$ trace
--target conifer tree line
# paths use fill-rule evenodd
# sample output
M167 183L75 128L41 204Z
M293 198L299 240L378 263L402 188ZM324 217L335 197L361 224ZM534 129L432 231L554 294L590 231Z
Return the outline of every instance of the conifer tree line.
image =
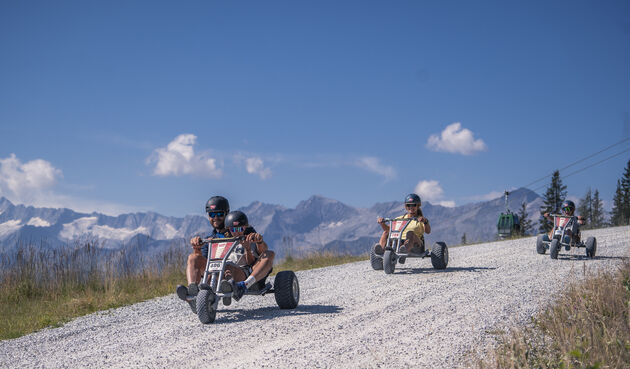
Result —
M613 207L611 212L609 221L607 221L607 216L598 190L589 188L584 197L579 200L575 214L584 217L585 223L584 228L599 228L609 226L627 225L630 224L630 160L628 160L627 165L622 176L617 182L617 187L613 199ZM545 219L543 214L547 213L551 214L560 212L562 203L565 201L567 194L567 187L562 182L559 171L557 169L552 175L551 182L543 196L543 204L540 208L539 231L545 233L550 231L553 227L552 221ZM521 220L521 234L526 235L528 230L531 226L531 222L523 224L527 221L526 203L522 205L518 215Z

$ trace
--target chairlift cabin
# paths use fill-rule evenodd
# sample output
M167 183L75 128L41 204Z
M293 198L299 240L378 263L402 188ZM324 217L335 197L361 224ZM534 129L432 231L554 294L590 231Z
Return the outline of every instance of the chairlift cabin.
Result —
M515 214L508 211L507 213L500 213L497 224L498 234L501 239L508 238L518 234L520 230L520 224L519 217Z
M497 229L499 238L503 239L511 237L517 235L520 231L520 224L519 217L508 209L508 197L510 193L507 191L504 192L505 200L505 213L501 213L498 218L497 225Z

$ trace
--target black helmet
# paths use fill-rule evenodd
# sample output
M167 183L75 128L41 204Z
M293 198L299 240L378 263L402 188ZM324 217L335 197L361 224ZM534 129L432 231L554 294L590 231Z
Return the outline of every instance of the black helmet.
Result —
M233 211L229 213L225 219L225 226L228 227L232 227L247 226L248 224L248 219L246 215L242 212L240 211Z
M405 198L405 204L416 204L419 206L421 206L421 199L417 194L413 193L412 194L408 194Z
M207 201L206 206L206 213L215 212L223 212L228 213L230 209L228 200L225 197L221 196L213 196Z
M573 201L569 200L565 200L562 204L561 211L562 209L563 214L568 215L573 215L573 214L575 210L575 205Z

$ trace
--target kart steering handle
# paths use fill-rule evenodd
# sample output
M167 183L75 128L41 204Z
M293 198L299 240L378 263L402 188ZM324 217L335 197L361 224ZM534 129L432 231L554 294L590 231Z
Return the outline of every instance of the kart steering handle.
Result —
M238 236L238 237L218 238L214 238L210 237L205 239L202 239L202 244L208 244L212 242L228 242L233 240L236 241L241 241L245 239L245 236Z

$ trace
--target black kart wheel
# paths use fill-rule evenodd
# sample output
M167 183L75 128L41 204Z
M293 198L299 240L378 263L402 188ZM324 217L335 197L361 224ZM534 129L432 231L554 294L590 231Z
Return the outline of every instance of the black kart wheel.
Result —
M597 245L596 238L594 237L588 237L585 244L586 248L586 256L590 258L594 258L596 254Z
M449 257L447 245L443 242L437 242L432 246L431 255L431 262L435 270L436 269L445 269L448 264L448 259Z
M375 252L375 247L380 246L377 242L370 250L370 263L373 269L376 270L383 270L383 258Z
M394 271L396 263L396 257L395 253L391 250L385 250L383 257L383 268L385 273L388 274L392 274Z
M300 292L298 280L294 272L292 271L282 271L277 274L274 282L275 298L278 305L281 309L293 309L297 307L299 302Z
M214 304L216 296L211 290L201 289L198 294L196 303L197 307L197 314L200 321L204 324L208 324L214 322L216 315L216 309L214 308Z
M546 246L544 242L543 243L544 237L543 233L542 235L538 235L536 242L536 250L538 254L545 254L546 252Z
M557 259L560 247L558 239L553 239L550 244L550 255L551 259Z

